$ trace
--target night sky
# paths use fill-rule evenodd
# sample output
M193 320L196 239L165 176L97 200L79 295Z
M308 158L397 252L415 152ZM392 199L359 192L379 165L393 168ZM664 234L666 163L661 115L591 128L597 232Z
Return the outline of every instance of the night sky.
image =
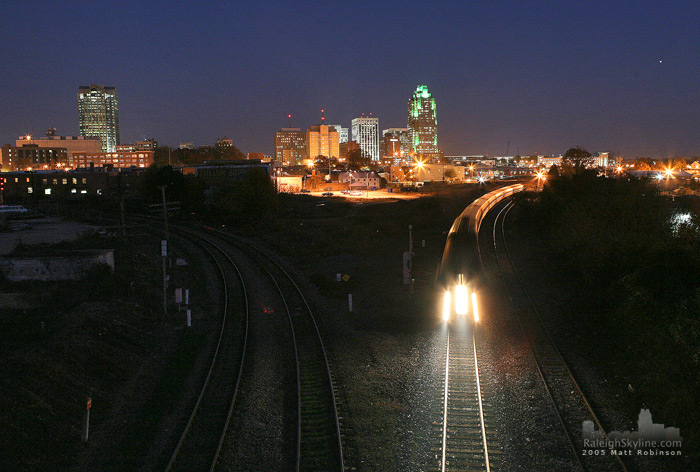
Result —
M612 150L626 157L664 157L700 155L700 2L471 2L209 2L95 2L2 2L0 37L1 80L0 109L0 144L11 143L21 134L45 135L47 127L56 126L59 134L78 135L76 88L93 83L116 86L119 98L122 143L150 137L176 147L181 140L193 140L196 145L213 144L217 138L227 134L242 151L273 153L275 131L287 125L287 113L293 114L292 126L305 128L320 121L320 109L325 107L327 122L349 127L352 118L371 112L378 117L381 129L406 126L407 102L416 85L427 84L437 101L439 146L449 155L474 154L505 155L510 141L509 154L558 154L577 144L591 151Z

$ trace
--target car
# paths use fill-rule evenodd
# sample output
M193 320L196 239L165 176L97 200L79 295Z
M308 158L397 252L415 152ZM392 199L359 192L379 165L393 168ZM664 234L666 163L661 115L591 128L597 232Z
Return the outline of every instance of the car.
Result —
M310 193L310 190L308 189L302 189L301 188L300 193Z
M353 190L348 192L348 194L352 196L361 196L362 194L362 192L357 190Z
M334 193L332 192L325 192L321 194L323 195L322 196L326 197L330 197L334 195Z

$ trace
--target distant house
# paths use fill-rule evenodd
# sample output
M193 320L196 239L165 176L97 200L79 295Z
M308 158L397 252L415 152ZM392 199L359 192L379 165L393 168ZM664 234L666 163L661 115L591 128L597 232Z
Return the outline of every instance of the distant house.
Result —
M349 172L341 172L339 176L339 183L349 183L350 189L362 189L381 188L381 177L374 171L367 172L355 171L351 171Z
M691 174L695 177L700 176L700 161L694 161L689 167L686 171Z

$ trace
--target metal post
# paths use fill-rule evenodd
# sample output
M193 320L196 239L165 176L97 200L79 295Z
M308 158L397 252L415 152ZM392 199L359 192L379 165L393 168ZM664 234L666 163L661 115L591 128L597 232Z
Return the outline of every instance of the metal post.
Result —
M168 251L168 247L167 240L162 240L161 243L162 268L163 274L163 302L164 314L167 315L167 283L166 260Z
M120 223L121 224L120 233L123 237L125 233L125 222L124 201L124 197L120 197Z
M81 439L84 444L88 441L89 431L89 422L91 403L92 402L91 397L87 399L86 409L84 413L82 429Z
M166 186L164 185L165 186L160 186L160 187L162 194L163 213L165 228L165 240L169 242L168 223L168 217L166 197L165 192Z

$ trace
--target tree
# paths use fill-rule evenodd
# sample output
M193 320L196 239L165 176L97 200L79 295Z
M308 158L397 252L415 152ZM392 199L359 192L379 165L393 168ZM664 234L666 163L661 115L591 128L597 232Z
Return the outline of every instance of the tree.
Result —
M456 177L456 173L454 169L453 168L449 168L444 171L444 177L447 179L452 179Z
M348 152L348 164L350 169L358 169L366 166L370 163L370 159L366 155L361 149L357 148L352 150Z
M552 165L549 170L548 172L548 176L549 180L559 178L560 174L559 170L557 165Z
M592 165L594 161L591 154L586 150L577 146L566 151L562 160L562 166L574 174L581 174L588 166Z

